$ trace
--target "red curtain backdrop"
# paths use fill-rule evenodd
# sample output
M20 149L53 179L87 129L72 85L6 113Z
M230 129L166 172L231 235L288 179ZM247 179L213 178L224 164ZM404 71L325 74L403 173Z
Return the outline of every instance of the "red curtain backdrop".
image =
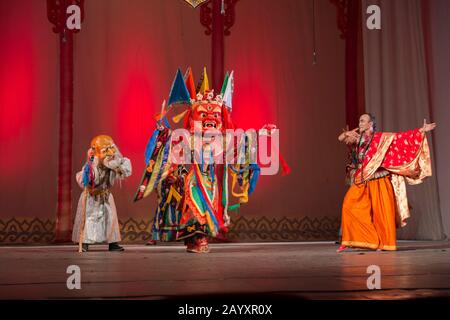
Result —
M131 177L113 191L118 209L120 219L131 217L139 220L152 218L156 205L154 196L137 203L131 202L144 169L144 152L148 139L155 127L154 115L160 111L163 100L167 99L172 81L178 68L184 70L191 65L198 78L200 71L205 64L209 68L211 59L210 38L204 35L204 30L200 23L198 10L193 9L182 1L154 0L150 1L142 0L125 1L119 0L100 0L85 2L86 17L75 45L74 138L74 174L81 169L91 138L97 134L104 133L112 136L123 154L131 159L134 173ZM74 198L78 197L80 189L74 182Z
M281 1L259 0L243 0L236 5L236 20L231 36L227 38L225 63L226 69L235 69L235 98L233 114L238 126L259 128L266 123L276 123L280 131L281 150L293 170L290 176L262 176L252 201L241 210L242 215L276 217L340 217L340 205L346 188L344 184L345 148L337 142L337 136L345 125L345 44L336 25L336 8L328 1L316 1L316 19L317 64L313 66L313 10L312 1L285 0Z
M240 0L236 6L236 21L229 36L225 38L225 69L235 70L235 92L233 116L239 126L245 128L258 128L267 123L276 123L280 129L281 150L292 169L292 175L263 177L250 202L240 210L240 216L278 218L284 217L338 218L345 188L344 181L345 148L337 142L337 136L345 124L345 44L336 25L336 8L327 0L316 0L316 31L318 63L313 65L313 34L312 1L296 0L271 1L267 0ZM176 70L192 66L197 80L202 67L211 68L210 37L206 36L199 20L199 13L180 0L97 0L85 2L85 19L80 33L75 36L74 53L74 110L73 175L82 168L91 137L101 133L112 135L123 154L131 159L134 171L132 177L113 190L120 218L152 219L155 208L154 196L136 204L132 203L133 195L139 183L144 166L143 155L148 138L154 128L153 115L160 110L162 100L166 99ZM54 219L56 208L58 102L58 39L46 17L45 1L0 2L1 78L0 97L1 158L2 182L0 196L1 207L0 218L15 217L42 217ZM81 191L73 179L74 207Z
M14 2L0 1L0 153L1 188L0 193L0 219L16 217L35 217L54 220L56 205L58 126L58 41L47 20L46 1L19 0Z

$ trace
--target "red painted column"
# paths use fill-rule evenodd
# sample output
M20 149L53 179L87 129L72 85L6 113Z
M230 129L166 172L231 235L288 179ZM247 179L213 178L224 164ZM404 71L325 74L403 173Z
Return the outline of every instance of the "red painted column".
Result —
M224 30L223 17L221 13L222 0L212 0L212 42L211 40L212 48L212 86L216 91L221 89L222 84L224 77Z
M62 32L60 36L60 114L59 121L60 125L59 129L58 168L58 193L56 223L56 234L55 241L60 242L70 241L71 237L72 225L72 157L73 121L73 37L72 33L66 33Z
M235 5L240 0L210 0L200 7L200 20L202 25L206 28L205 33L207 35L211 35L211 52L212 58L211 71L212 87L216 90L220 90L223 82L224 76L225 40L225 36L231 35L230 30L234 24L235 18Z
M83 18L83 0L47 0L47 13L49 21L54 25L53 31L59 35L60 53L60 98L59 133L58 156L58 174L55 242L66 242L71 241L72 225L72 152L73 127L73 33L79 30L68 30L66 26L66 21L67 17L66 10L68 6L75 4L79 6L81 10L81 18Z
M337 24L342 33L341 38L345 39L345 62L346 104L346 123L351 129L357 127L360 115L365 112L365 98L364 59L363 48L362 25L362 0L330 0L337 8Z
M347 107L346 120L350 128L355 128L358 126L360 114L365 113L364 72L363 46L362 31L362 20L361 1L348 1L348 24L346 42L346 97Z

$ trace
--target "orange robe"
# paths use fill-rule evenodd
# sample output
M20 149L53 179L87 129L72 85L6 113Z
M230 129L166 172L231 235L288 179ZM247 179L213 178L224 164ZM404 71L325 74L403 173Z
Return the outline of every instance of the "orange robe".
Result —
M425 177L431 176L431 163L428 144L425 134L416 129L403 133L375 133L370 143L365 157L353 174L353 182L344 199L342 210L342 244L352 247L387 250L396 250L396 227L402 227L406 225L406 219L410 217L406 194L405 179L410 184L420 184ZM389 172L389 176L385 176L381 178L374 178L375 174L383 169Z
M352 185L345 196L342 211L342 244L353 247L388 250L396 250L395 198L392 185L388 176L382 178L376 179L360 185L354 184Z

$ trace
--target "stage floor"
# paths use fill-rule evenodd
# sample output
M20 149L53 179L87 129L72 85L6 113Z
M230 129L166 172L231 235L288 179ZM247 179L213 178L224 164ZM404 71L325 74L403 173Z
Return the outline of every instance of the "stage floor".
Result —
M341 254L336 254L337 245L330 242L306 243L259 243L213 244L211 254L187 254L181 244L173 244L152 246L136 245L125 246L125 252L107 252L107 246L91 246L91 252L79 254L76 246L18 246L0 247L0 299L118 299L163 299L168 297L213 294L286 294L305 299L402 299L440 297L450 298L450 242L400 242L398 252L376 252L356 250ZM381 268L381 290L368 290L367 285L367 267L375 264ZM78 265L81 271L81 289L68 290L66 283L69 276L66 272L69 265Z

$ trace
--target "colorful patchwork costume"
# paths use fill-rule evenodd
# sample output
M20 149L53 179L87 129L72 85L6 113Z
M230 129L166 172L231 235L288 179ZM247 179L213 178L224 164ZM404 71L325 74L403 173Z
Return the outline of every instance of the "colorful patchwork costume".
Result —
M209 90L208 77L204 69L199 85L195 88L190 67L183 78L179 69L172 85L167 111L164 104L161 112L157 117L157 127L149 140L145 154L145 162L146 168L134 200L139 201L156 189L158 203L152 229L153 240L167 241L184 240L189 252L204 253L209 251L208 237L221 237L227 233L230 222L229 211L237 209L240 205L248 201L248 196L254 191L260 172L260 168L256 161L251 161L255 155L254 144L256 137L244 133L229 145L237 146L229 153L230 147L224 146L227 139L226 130L234 128L231 118L233 86L233 72L226 75L220 94L215 95L213 90ZM188 106L187 110L173 117L173 122L178 123L184 118L184 135L178 135L176 130L172 130L166 116L176 105ZM174 161L173 154L191 157L191 161ZM228 185L230 181L232 195L238 199L234 205L230 205ZM213 145L220 140L224 147L221 152L217 152ZM233 161L239 157L241 161ZM208 133L213 133L208 138Z

